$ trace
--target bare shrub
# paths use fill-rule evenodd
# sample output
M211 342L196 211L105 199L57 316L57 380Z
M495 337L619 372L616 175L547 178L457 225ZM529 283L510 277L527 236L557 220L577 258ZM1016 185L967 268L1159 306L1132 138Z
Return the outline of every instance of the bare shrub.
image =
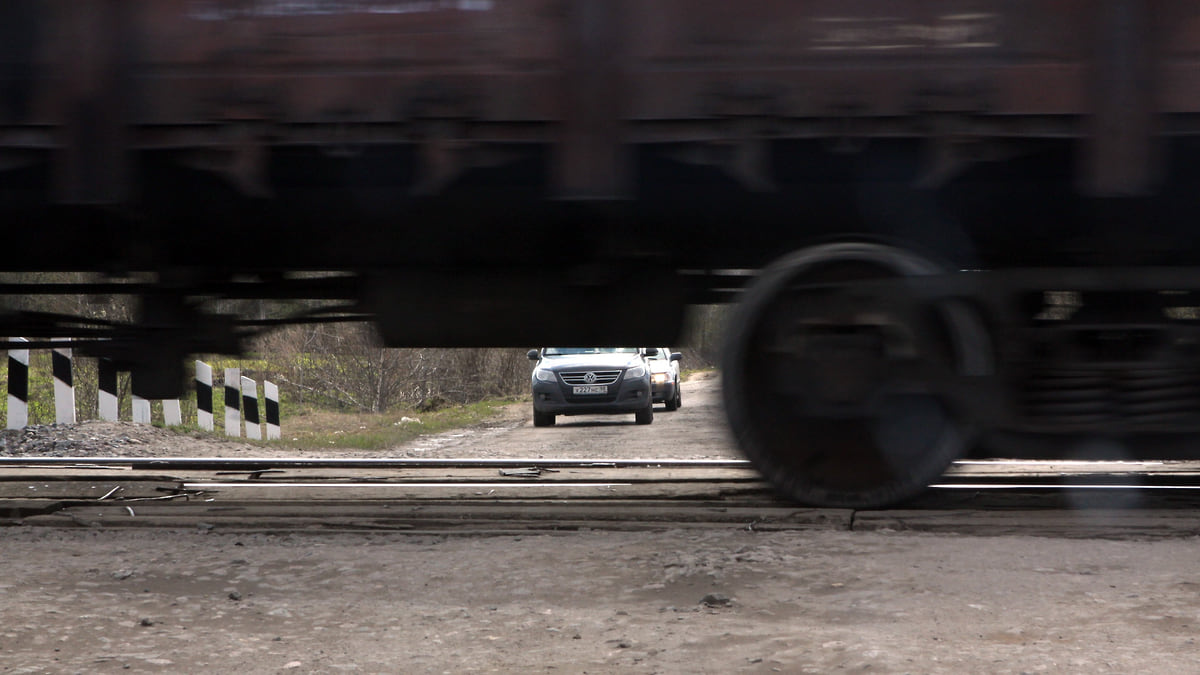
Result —
M280 383L296 400L366 412L381 412L398 407L431 408L447 403L467 403L495 397L518 396L528 394L530 365L523 349L400 349L383 347L372 325L353 323L290 326L260 337L251 349L266 358ZM683 367L692 369L713 367L719 360L726 306L692 307L683 344L672 348L683 352Z
M728 315L729 305L705 305L689 307L682 344L672 347L683 354L682 367L689 369L699 369L715 367L719 365L727 315Z
M528 362L521 350L505 349L399 349L382 347L373 328L364 323L312 326L291 326L260 338L254 349L269 358L273 367L279 369L279 380L302 400L331 403L350 410L380 412L400 406L416 407L438 398L457 404L523 393L528 389Z

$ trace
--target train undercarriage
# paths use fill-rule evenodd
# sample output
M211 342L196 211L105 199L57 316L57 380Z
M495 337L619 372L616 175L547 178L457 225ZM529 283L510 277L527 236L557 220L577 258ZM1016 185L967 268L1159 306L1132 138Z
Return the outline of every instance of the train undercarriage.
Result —
M433 196L411 197L412 172L399 171L378 148L347 158L290 157L309 168L281 165L271 169L273 197L267 200L154 162L146 196L136 208L60 207L49 218L10 198L9 218L39 218L40 229L10 231L24 257L11 259L0 291L11 300L34 295L128 295L138 309L129 321L25 311L12 302L0 318L0 331L42 347L67 343L133 372L134 391L147 398L173 397L184 384L183 364L191 353L239 353L249 337L288 323L373 321L387 345L448 347L671 343L679 338L688 305L735 302L722 366L729 423L743 451L783 494L805 504L856 507L884 506L915 496L957 459L968 457L1170 458L1195 456L1190 437L1200 426L1200 282L1180 215L1188 205L1184 189L1171 199L1095 200L1072 195L1070 153L1057 143L1003 162L983 163L936 187L922 186L924 145L914 142L865 142L851 153L816 142L777 147L770 173L781 185L759 194L720 166L698 169L669 146L646 151L637 165L649 188L625 201L548 200L534 192L538 152L519 154L499 171L472 172ZM303 299L305 310L256 315L238 302L282 305ZM77 281L41 283L27 273L59 270L87 273Z

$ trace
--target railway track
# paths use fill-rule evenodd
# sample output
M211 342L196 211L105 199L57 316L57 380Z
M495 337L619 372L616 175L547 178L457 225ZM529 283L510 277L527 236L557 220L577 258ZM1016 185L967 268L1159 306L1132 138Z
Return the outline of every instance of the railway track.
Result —
M875 511L803 508L777 498L747 463L738 460L354 459L173 458L169 459L64 457L60 458L0 458L0 522L10 525L53 527L160 527L228 531L371 531L431 534L514 534L572 532L589 529L648 530L737 527L758 531L822 529L861 530L891 529L978 534L1040 534L1060 536L1189 536L1200 532L1200 462L959 462L925 495L899 508Z

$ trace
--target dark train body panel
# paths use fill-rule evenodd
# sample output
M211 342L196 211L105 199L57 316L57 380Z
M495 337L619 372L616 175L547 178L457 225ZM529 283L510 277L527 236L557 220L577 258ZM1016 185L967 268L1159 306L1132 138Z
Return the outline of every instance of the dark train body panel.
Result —
M534 239L585 217L622 235L650 230L688 239L665 251L601 241L621 254L668 256L694 267L758 266L801 243L850 232L917 240L990 265L1026 264L1028 237L1043 238L1051 261L1089 237L1109 208L1084 197L1154 197L1154 224L1169 239L1175 215L1193 206L1189 175L1200 100L1200 67L1191 63L1200 40L1200 14L1186 2L967 2L646 2L579 0L322 0L60 2L17 0L5 4L0 149L5 157L0 206L86 238L96 211L119 235L140 227L168 245L166 263L191 263L185 237L161 233L198 224L257 235L283 249L281 268L455 261L438 244L382 253L378 246L416 237L479 240L460 254L464 262L494 258L498 231ZM344 247L310 250L280 242L292 231L327 228L327 213L338 212ZM30 245L29 267L56 265ZM607 201L594 213L561 200ZM1175 242L1164 242L1157 253L1179 253Z
M732 425L747 452L784 492L813 503L858 505L895 502L950 458L992 439L1173 436L1148 452L1186 452L1185 436L1200 427L1200 363L1194 354L1200 255L1195 223L1200 189L1200 6L1185 0L255 0L7 0L0 5L0 218L8 247L0 272L78 270L116 276L152 272L160 282L136 287L144 302L140 324L91 333L90 349L115 356L166 392L176 372L166 366L188 353L237 347L236 322L206 314L205 298L340 298L350 314L377 321L389 344L443 346L674 342L688 303L739 302L740 313L726 364ZM0 313L4 333L43 337L72 335L70 321ZM919 419L939 433L892 448L882 439L906 426ZM819 448L781 461L797 436ZM324 286L296 273L341 272ZM824 364L860 364L839 376ZM8 283L8 294L40 291Z

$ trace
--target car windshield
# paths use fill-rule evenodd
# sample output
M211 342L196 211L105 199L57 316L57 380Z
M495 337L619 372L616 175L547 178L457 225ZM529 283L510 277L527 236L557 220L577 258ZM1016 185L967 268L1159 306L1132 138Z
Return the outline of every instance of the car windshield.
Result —
M634 354L638 352L638 348L587 347L546 347L543 351L543 355L548 356L589 354L624 353Z
M663 347L659 347L656 355L647 357L651 359L661 360L665 360L669 357L670 353L668 348Z

